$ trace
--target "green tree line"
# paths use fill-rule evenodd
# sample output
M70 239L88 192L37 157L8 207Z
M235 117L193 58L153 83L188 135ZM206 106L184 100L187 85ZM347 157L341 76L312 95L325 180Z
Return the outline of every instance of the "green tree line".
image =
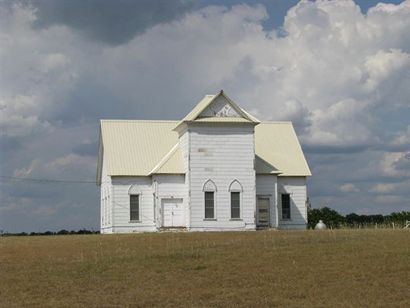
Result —
M354 228L377 227L405 227L406 221L410 221L410 211L394 212L388 215L383 215L379 214L375 215L360 215L353 213L344 216L329 207L324 207L316 209L308 208L308 228L310 229L315 227L319 220L321 220L326 224L328 228Z

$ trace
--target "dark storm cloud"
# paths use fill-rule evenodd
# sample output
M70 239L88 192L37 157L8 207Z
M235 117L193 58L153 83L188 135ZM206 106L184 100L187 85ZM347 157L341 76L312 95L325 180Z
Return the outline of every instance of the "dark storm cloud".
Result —
M84 143L74 146L72 150L73 153L82 156L91 156L96 157L98 153L98 142L91 142L87 143Z
M22 143L20 139L16 137L14 137L3 135L5 136L0 136L0 146L2 154L7 153L5 152L10 152L18 150L22 148Z
M37 19L34 24L35 27L44 28L52 25L61 24L75 29L93 40L101 41L113 45L117 45L125 43L131 39L136 35L142 33L147 29L157 24L169 22L181 16L186 12L194 8L195 4L195 0L124 0L109 1L93 0L29 0L28 3L32 4L36 10Z
M334 145L336 146L328 145L330 146L324 145L319 145L303 144L303 149L305 153L316 154L341 154L358 153L363 152L369 149L370 145L366 144L360 145Z

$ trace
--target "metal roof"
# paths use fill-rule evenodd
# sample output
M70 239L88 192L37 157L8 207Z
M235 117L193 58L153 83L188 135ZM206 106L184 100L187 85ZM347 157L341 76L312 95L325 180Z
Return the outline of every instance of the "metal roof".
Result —
M280 176L311 176L310 170L305 158L293 126L291 122L263 122L255 127L255 152L262 160L271 165L281 172Z
M176 123L175 121L165 121L101 120L101 133L103 149L103 153L106 157L107 165L107 174L113 176L147 176L157 166L178 142L178 134L172 130ZM175 166L161 166L170 171L175 171L182 172L182 157L178 159L171 159Z
M107 167L107 174L113 176L146 176L159 173L170 174L184 174L181 149L179 148L178 135L173 129L178 122L172 121L111 120L101 120L101 140L103 148L102 154L106 155ZM292 124L288 122L263 122L255 126L255 169L257 174L279 174L279 176L310 176L311 174ZM98 161L103 161L101 156Z

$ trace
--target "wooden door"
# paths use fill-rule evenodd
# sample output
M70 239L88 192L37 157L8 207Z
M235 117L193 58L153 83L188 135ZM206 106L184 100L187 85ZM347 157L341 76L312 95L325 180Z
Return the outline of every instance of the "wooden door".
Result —
M270 223L270 199L267 197L258 197L257 202L257 226L262 227L269 227Z

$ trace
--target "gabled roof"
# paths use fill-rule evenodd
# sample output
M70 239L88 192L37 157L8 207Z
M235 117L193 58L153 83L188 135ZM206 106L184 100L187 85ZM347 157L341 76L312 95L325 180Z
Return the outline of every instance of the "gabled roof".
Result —
M183 170L182 153L178 141L177 143L174 147L170 150L153 170L151 170L150 174L179 174L184 172L180 170Z
M311 176L311 173L294 129L291 122L263 122L255 127L255 153L260 159L274 167L281 172L280 176Z
M174 147L178 142L178 134L172 130L176 123L175 121L163 121L101 120L101 141L103 148L102 154L106 156L107 168L107 174L113 176L148 176L156 166L165 173L183 173L182 168L182 157L179 150L174 152L161 166L157 166Z
M152 174L184 174L182 155L178 140L178 134L171 129L179 122L173 121L101 120L101 140L103 151L100 151L99 160L103 160L101 155L106 155L107 166L107 174L111 176L148 176ZM281 176L310 176L311 174L292 124L288 122L263 122L255 127L255 169L257 174L277 174Z
M206 95L190 113L181 121L107 120L101 120L101 127L100 146L98 159L97 182L101 182L102 155L104 158L106 171L108 176L148 176L154 174L184 174L184 168L177 130L181 124L196 122L249 123L255 125L255 170L257 174L277 174L281 176L310 176L311 174L295 132L291 122L261 122L238 106L222 91L215 95ZM228 106L229 111L221 115L211 112L219 102L219 108Z
M185 123L200 122L226 122L224 123L233 122L252 123L256 124L261 122L240 107L233 101L221 90L218 94L214 95L207 95L177 124L174 130L177 130L181 125ZM219 117L215 116L209 117L201 117L201 114L219 98L223 97L232 108L239 116L237 117Z

